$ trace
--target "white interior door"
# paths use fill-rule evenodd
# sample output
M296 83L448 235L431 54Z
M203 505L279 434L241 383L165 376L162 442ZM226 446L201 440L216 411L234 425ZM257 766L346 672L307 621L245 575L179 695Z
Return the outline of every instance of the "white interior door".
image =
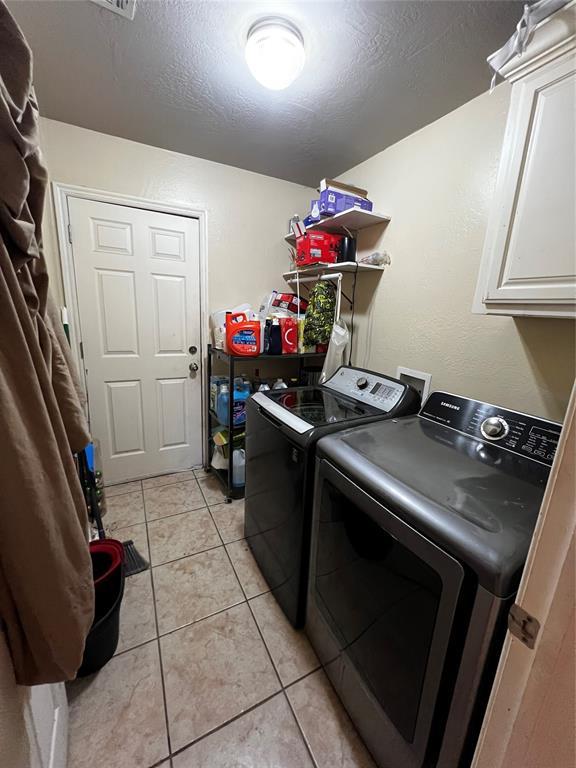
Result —
M69 197L68 206L91 430L93 438L100 441L105 482L117 482L189 468L201 464L200 283L199 224L197 219L79 198ZM198 371L189 370L196 364Z

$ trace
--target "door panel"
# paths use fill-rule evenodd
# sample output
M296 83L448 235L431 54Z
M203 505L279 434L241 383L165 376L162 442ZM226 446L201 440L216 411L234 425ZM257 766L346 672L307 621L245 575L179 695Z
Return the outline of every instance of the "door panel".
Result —
M514 85L507 134L503 150L508 164L502 167L497 193L498 207L493 231L495 259L488 282L485 300L489 302L522 301L560 302L573 303L575 297L574 240L576 236L574 224L575 185L574 166L576 162L574 141L576 106L576 70L574 56L567 55L530 74Z
M154 289L154 300L153 307L155 323L155 336L156 346L155 351L156 355L171 354L186 354L186 310L185 293L186 289L185 278L165 275L152 274Z
M134 273L108 270L96 270L99 305L100 337L102 355L138 355L137 320Z
M186 445L187 425L186 395L187 379L183 378L165 379L157 381L158 391L159 419L161 430L160 449Z
M105 382L108 393L108 423L110 428L111 448L111 456L137 452L142 453L145 449L144 444L142 410L142 393L139 381L121 381L117 382Z
M190 345L200 346L199 257L199 227L196 219L70 197L68 203L88 398L91 432L101 445L104 475L107 482L118 482L198 466L201 462L201 372L190 373L189 364L201 361L188 353Z

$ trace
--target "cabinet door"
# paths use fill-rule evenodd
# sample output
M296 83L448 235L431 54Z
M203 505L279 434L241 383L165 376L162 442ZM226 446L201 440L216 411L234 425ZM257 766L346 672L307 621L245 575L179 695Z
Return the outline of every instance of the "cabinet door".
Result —
M508 314L535 314L557 316L573 316L576 298L575 218L576 214L575 180L576 158L575 149L576 123L576 58L573 51L528 74L514 85L493 210L488 229L484 256L488 269L480 283L481 299L487 311L498 311Z

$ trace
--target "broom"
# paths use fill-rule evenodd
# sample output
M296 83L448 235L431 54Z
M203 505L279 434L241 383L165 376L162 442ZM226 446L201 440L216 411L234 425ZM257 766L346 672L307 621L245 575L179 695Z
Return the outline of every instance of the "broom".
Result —
M91 443L82 451L78 455L79 473L89 512L89 516L96 525L100 540L106 538L101 516L101 504L104 499L102 477L101 471L95 469L95 456L94 445ZM138 551L133 540L122 541L125 558L125 576L128 577L149 569L149 563Z

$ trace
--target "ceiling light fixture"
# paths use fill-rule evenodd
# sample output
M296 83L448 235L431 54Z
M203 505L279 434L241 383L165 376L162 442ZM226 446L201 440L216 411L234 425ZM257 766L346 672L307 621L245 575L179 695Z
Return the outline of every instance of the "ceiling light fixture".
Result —
M267 88L274 90L281 90L286 88L296 79L303 69L305 58L305 53L303 37L295 25L287 20L279 18L265 18L253 24L248 33L245 54L248 66L255 79Z

